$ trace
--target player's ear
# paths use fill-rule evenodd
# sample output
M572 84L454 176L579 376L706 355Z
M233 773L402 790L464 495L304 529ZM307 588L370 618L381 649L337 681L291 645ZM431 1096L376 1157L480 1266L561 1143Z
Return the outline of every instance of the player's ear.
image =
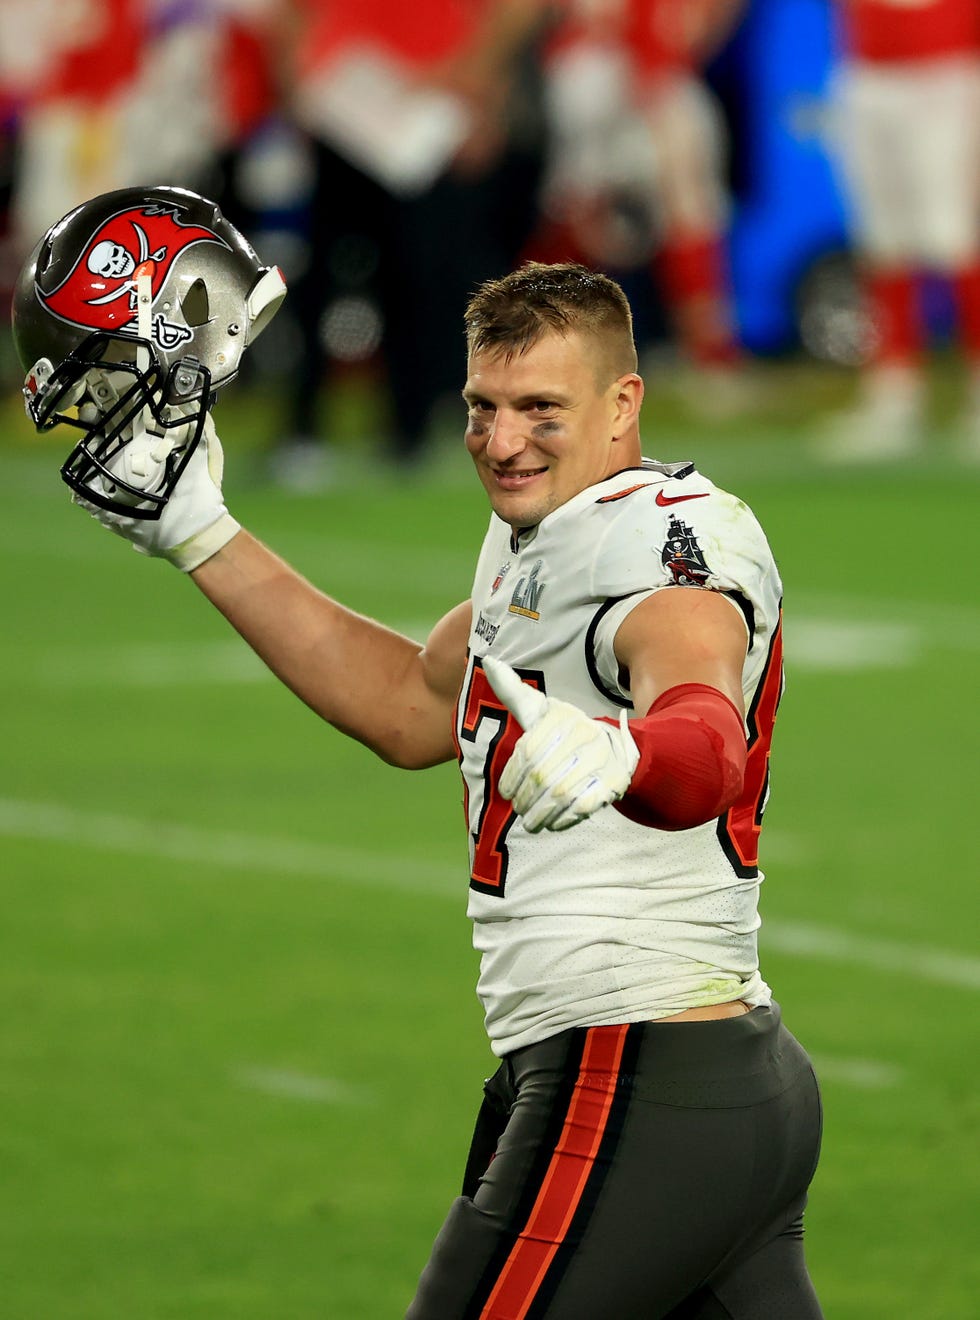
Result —
M619 438L638 424L644 393L644 384L642 378L635 373L626 373L618 378L614 386L614 400L616 412L615 435Z

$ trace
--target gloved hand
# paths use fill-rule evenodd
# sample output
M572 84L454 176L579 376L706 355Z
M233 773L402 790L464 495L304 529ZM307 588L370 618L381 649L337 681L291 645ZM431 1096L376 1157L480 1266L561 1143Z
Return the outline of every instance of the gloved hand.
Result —
M215 554L240 530L240 525L229 515L222 497L223 451L209 413L200 440L158 519L131 518L122 513L101 509L76 493L72 498L106 528L131 542L135 550L148 556L165 558L187 573ZM160 437L148 432L127 443L108 466L120 479L151 492L160 481L167 456L184 441L180 427Z
M510 800L528 832L568 829L626 793L639 759L639 752L629 732L624 710L618 726L592 719L573 705L547 696L523 682L509 665L492 657L483 658L483 668L495 693L525 730L501 774L498 787L502 796Z

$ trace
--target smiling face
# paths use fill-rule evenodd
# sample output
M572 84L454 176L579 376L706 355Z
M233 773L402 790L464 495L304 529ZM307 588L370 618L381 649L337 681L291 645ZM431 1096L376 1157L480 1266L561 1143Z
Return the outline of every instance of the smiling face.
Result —
M504 351L472 351L463 396L469 409L465 441L495 513L515 529L532 526L586 488L640 461L638 415L643 392L642 380L633 372L615 377L594 335L574 330L566 335L549 331L523 351L508 357Z

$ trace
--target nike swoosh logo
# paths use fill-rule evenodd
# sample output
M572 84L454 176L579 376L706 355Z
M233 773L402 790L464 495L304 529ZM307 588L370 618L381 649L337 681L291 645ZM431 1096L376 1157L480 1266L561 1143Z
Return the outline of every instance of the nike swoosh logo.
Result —
M705 492L669 497L664 494L663 490L658 490L656 497L656 504L661 507L667 507L682 502L695 499L708 497L709 492Z

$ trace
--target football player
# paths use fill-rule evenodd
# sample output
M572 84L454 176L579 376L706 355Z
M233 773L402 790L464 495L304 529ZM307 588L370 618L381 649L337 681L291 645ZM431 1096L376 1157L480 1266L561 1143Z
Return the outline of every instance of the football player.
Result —
M16 291L15 324L32 415L42 426L75 407L89 428L65 470L78 502L111 531L184 570L274 671L322 718L398 767L420 768L460 759L471 860L469 911L482 958L478 989L499 1069L487 1083L459 1198L452 1204L407 1313L410 1320L545 1317L549 1320L817 1317L821 1314L803 1261L802 1214L820 1143L820 1100L808 1056L785 1027L757 961L758 840L768 788L770 743L781 687L780 579L764 534L748 508L685 462L665 464L642 457L638 422L643 394L627 301L619 285L576 264L527 266L478 288L467 308L466 444L492 509L469 600L454 606L419 644L327 597L236 522L221 497L219 444L203 402L231 343L248 343L282 291L246 251L228 268L235 241L209 206L152 189L144 198L99 199L49 232ZM153 273L92 272L143 229ZM78 344L66 352L66 318L74 315ZM222 287L237 269L238 304ZM115 328L102 328L106 306L119 310ZM167 329L168 350L158 343L156 315Z
M559 19L548 43L544 63L553 144L544 199L546 220L536 243L541 252L616 270L648 267L663 296L680 352L691 371L674 373L677 380L687 380L689 402L702 410L724 411L745 394L742 355L735 328L724 240L729 208L725 184L727 144L722 114L701 73L713 54L730 37L741 16L744 0L692 0L681 6L670 0L566 0L554 8Z
M840 462L901 458L925 449L928 430L927 327L921 285L925 272L943 278L952 293L957 334L966 366L966 401L959 427L961 447L966 457L980 458L980 6L976 0L838 0L844 55L837 81L841 120L839 140L861 282L871 325L867 361L861 373L858 406L825 426L816 447L821 457Z

